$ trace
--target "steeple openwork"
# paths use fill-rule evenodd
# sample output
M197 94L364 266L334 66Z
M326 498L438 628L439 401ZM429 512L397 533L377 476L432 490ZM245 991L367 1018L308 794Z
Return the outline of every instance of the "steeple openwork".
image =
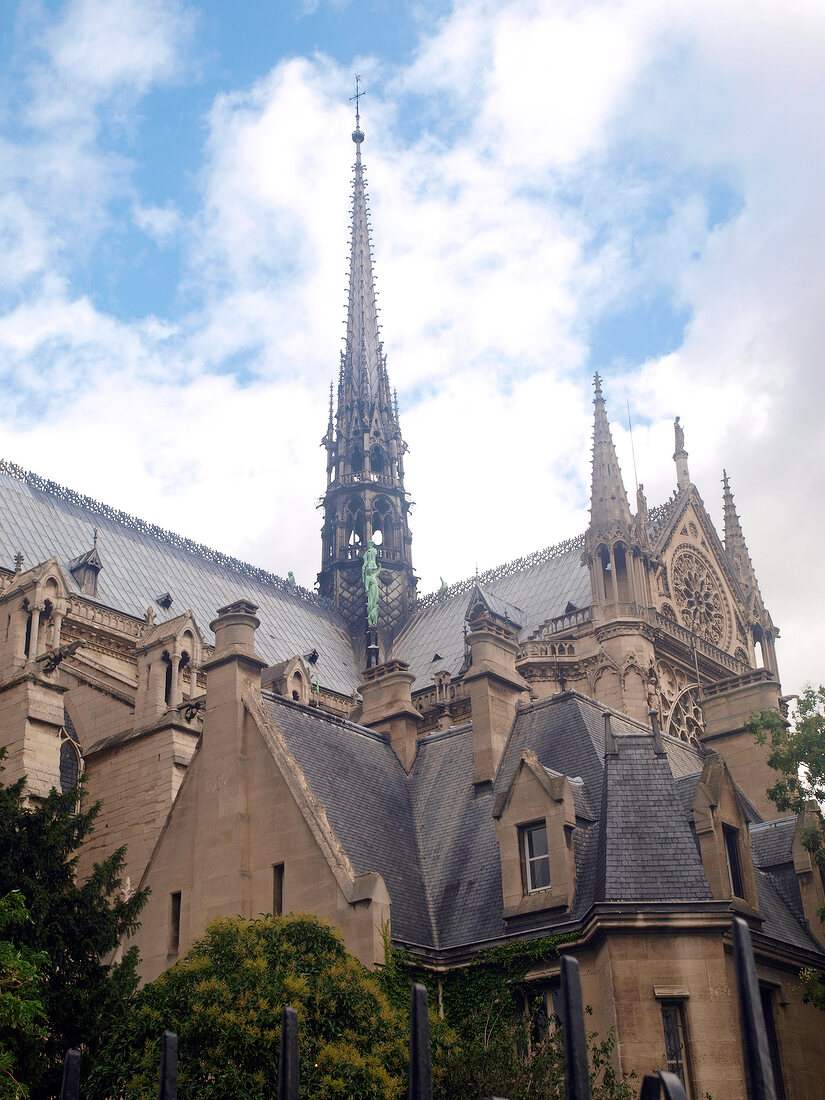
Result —
M345 345L340 364L335 415L331 391L328 429L322 442L327 452L327 489L323 499L322 564L318 578L321 594L333 599L349 623L354 641L361 642L366 622L366 599L361 572L363 556L370 539L376 544L380 572L378 628L383 658L389 651L392 637L406 618L415 595L416 579L412 567L408 514L410 505L404 486L403 457L407 449L401 435L396 402L389 381L377 313L366 184L360 149L364 140L358 111L352 138L356 147L353 188L348 296Z
M635 519L631 513L613 441L601 387L601 380L598 373L594 376L594 414L590 522L585 538L584 559L590 568L593 605L600 609L598 617L633 617L649 604L649 567L650 547L647 508L642 485L637 492L637 514Z

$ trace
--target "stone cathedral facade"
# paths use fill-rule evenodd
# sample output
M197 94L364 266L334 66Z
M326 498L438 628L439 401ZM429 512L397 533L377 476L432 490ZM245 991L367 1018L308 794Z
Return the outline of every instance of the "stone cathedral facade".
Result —
M649 509L641 486L632 511L618 465L599 377L595 379L590 521L585 531L563 542L426 596L417 593L404 471L405 444L378 329L360 125L356 125L347 335L325 436L326 480L317 593L134 518L5 462L0 465L0 739L8 748L6 780L26 774L31 799L72 786L84 771L88 796L104 803L95 835L81 853L81 875L106 853L126 844L129 883L153 890L137 938L146 980L172 964L215 915L312 910L341 927L349 947L371 967L383 963L382 929L435 970L465 964L476 952L514 938L570 933L596 1030L615 1028L620 1069L641 1074L667 1064L682 1076L690 1096L745 1096L731 958L731 915L744 915L752 928L779 1096L815 1095L825 1070L821 1018L794 990L801 967L825 968L822 877L803 846L806 817L778 816L765 793L772 780L765 753L742 728L754 710L783 707L772 619L764 604L727 477L723 481L724 532L716 532L690 474L684 432L674 424L674 493ZM361 563L371 542L380 566L378 623L368 637ZM530 972L517 995L551 1002L559 981L557 958Z

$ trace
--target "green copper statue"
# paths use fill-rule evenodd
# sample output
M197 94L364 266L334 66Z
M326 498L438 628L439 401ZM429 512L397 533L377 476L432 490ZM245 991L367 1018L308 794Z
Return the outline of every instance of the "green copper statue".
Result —
M378 602L379 598L378 583L379 566L377 560L377 552L374 542L370 539L363 557L362 572L362 577L367 599L367 626L377 626L378 618Z

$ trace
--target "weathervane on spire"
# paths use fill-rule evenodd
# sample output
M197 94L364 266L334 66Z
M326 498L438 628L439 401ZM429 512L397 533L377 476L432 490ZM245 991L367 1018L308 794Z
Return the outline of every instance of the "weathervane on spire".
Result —
M355 77L356 87L356 91L354 95L350 97L350 101L355 101L356 105L356 130L360 131L360 97L366 93L360 89L360 75L356 74Z
M352 139L357 146L357 150L356 163L360 163L361 147L361 143L364 139L364 132L361 128L361 97L366 95L366 92L361 90L361 77L355 73L355 95L350 97L350 102L355 101L355 128L352 132Z

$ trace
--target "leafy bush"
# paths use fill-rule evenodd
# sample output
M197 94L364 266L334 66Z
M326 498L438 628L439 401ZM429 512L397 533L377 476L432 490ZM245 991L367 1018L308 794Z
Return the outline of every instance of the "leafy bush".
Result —
M400 1099L406 1086L407 1024L403 1014L393 1007L365 967L346 951L339 933L313 916L266 916L256 920L220 919L213 922L184 958L141 991L98 1054L84 1093L92 1100L149 1098L156 1096L162 1031L167 1028L178 1032L180 1093L204 1100L269 1100L276 1091L281 1009L285 1003L297 1008L301 1094L320 1098L367 1097L382 1100Z

